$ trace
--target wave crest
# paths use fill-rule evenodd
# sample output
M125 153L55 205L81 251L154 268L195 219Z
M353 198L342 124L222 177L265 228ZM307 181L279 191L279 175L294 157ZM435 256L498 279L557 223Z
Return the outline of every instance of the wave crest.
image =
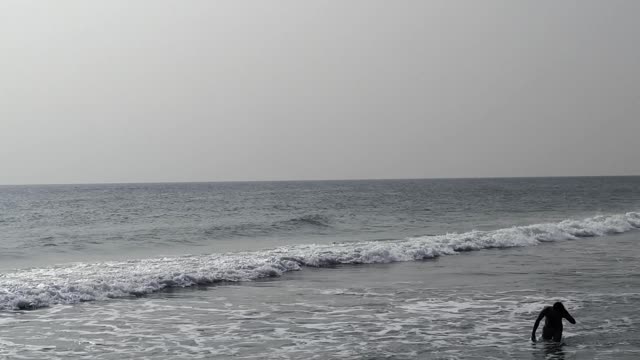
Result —
M306 215L294 218L284 221L277 223L279 224L291 226L302 226L309 225L319 227L329 227L329 218L325 216L317 214L312 215Z
M250 281L262 278L277 277L287 272L300 270L304 266L323 267L341 264L366 264L421 260L468 251L495 248L505 248L536 245L543 242L550 242L622 233L640 228L640 212L631 212L624 214L591 217L583 220L567 220L556 223L548 223L514 227L489 231L476 231L410 238L402 240L361 242L326 245L300 245L283 247L265 251L197 256L168 257L118 262L82 263L38 269L23 270L0 275L0 310L34 309L57 304L68 304L105 299L139 296L156 292L169 288L210 285L222 282Z

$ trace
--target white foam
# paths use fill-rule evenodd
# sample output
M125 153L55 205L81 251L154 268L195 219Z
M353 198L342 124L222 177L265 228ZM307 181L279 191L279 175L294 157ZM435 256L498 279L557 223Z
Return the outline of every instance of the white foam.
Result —
M145 295L168 288L215 284L219 282L249 281L263 278L280 276L286 272L299 270L304 266L322 267L338 264L365 264L420 260L458 253L463 251L536 245L542 242L572 240L582 237L621 233L640 228L640 213L631 212L624 214L598 216L582 220L567 220L557 223L548 223L514 227L490 231L476 231L410 238L402 240L347 243L326 245L297 245L256 252L196 256L168 257L121 262L81 263L47 268L23 270L0 275L0 309L32 309L57 304L71 304L79 302Z

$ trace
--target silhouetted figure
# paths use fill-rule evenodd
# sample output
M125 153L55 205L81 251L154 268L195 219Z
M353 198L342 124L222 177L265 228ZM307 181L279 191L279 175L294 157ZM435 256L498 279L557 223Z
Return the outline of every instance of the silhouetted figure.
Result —
M563 329L562 319L565 318L572 324L576 323L575 319L570 315L561 302L556 302L552 307L548 306L543 309L536 320L532 331L531 340L535 342L536 338L535 334L541 320L545 317L545 322L542 333L542 338L546 340L552 340L557 342L561 341Z

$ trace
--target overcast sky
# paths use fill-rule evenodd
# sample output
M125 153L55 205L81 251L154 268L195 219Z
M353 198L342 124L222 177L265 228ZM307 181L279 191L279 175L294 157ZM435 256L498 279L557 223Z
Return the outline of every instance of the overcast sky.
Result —
M4 0L0 2L0 184L378 178L606 175L640 175L640 1L558 1L346 0L164 1L158 0L48 1Z

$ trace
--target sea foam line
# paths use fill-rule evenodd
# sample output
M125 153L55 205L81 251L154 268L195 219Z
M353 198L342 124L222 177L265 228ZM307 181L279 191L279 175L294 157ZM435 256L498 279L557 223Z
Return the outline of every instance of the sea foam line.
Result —
M580 220L567 220L557 223L549 223L520 226L489 231L476 231L410 238L394 241L376 241L345 243L326 245L295 245L264 251L194 256L170 257L113 262L89 263L78 263L47 268L28 269L0 275L0 310L33 309L59 304L71 304L80 302L146 295L169 288L209 285L221 282L251 281L262 278L277 277L287 272L300 270L304 266L323 267L341 264L367 264L422 260L474 250L531 246L544 242L550 242L622 233L640 228L640 212L630 212L625 214L603 215Z

